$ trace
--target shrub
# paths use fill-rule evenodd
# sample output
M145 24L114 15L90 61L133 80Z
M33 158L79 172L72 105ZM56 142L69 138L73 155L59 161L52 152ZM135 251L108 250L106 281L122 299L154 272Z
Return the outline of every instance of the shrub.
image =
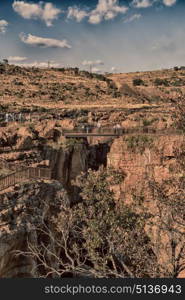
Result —
M133 84L134 86L138 86L145 85L145 82L140 78L137 78L133 79Z
M153 123L158 120L158 118L154 118L149 120L147 119L143 119L143 126L146 127L152 125L152 123Z
M144 152L146 148L150 148L152 146L153 140L152 138L145 135L140 135L136 136L131 136L126 139L127 143L127 148L134 152L138 152L142 154Z
M154 85L156 86L160 86L164 85L165 86L169 86L169 83L167 79L156 78L154 81Z

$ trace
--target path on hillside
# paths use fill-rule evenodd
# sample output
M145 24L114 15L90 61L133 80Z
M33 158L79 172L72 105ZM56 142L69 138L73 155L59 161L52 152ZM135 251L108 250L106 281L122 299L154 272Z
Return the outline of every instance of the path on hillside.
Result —
M167 107L163 103L162 105L156 104L149 104L145 103L131 104L124 104L118 103L120 104L115 103L111 104L103 104L99 103L95 104L67 104L65 105L60 103L46 102L44 103L34 104L34 107L57 108L55 109L66 109L77 110L84 109L88 109L88 110L96 108L96 109L109 108L114 109L118 108L123 109L142 108L146 107L150 108L161 107ZM29 103L28 106L29 108ZM33 104L32 105L33 107Z
M112 103L100 102L96 102L92 104L92 102L88 102L88 101L83 104L82 103L76 104L66 104L59 102L58 103L51 101L38 101L40 102L29 101L21 100L23 101L18 101L16 102L18 106L31 109L36 107L40 108L51 109L67 109L76 110L85 109L89 110L94 109L109 109L107 108L114 109L118 108L121 109L130 109L146 107L150 108L161 107L167 108L167 105L171 107L171 103L154 104L152 103L123 103L122 99L121 101L116 100L111 102ZM12 101L11 101L6 100L6 105L8 104L12 104ZM1 101L0 100L1 104L3 104L3 101Z

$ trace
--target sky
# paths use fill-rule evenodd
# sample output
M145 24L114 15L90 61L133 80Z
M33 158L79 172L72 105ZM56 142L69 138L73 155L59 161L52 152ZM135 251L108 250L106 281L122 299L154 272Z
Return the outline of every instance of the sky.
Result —
M185 65L185 0L119 0L66 0L30 1L0 0L0 60L7 58L9 63L27 66L35 66L46 67L49 60L50 66L57 67L77 67L95 72L130 72L161 69L177 66Z

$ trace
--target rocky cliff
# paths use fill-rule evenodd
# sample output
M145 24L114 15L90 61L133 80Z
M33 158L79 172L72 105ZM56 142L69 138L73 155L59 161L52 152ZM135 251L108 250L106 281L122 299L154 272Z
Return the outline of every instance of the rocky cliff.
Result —
M123 181L117 185L111 186L115 193L115 202L124 202L130 205L134 204L137 208L139 202L140 206L151 213L151 217L145 228L147 234L153 244L153 248L161 268L161 274L172 273L174 267L173 260L179 257L184 241L180 238L184 229L176 223L172 222L171 216L165 207L161 207L149 185L150 181L162 185L164 181L181 178L184 174L179 169L176 157L177 152L184 147L184 136L177 133L161 134L132 134L117 138L97 138L70 139L60 136L60 121L43 121L38 125L32 126L15 125L1 128L1 161L2 169L11 172L21 166L49 166L52 171L53 182L42 182L27 184L14 190L1 193L0 198L1 208L0 273L0 277L36 277L38 270L34 271L35 261L23 256L15 256L15 250L27 251L27 240L38 246L39 238L34 230L35 226L41 223L44 219L47 223L55 213L60 211L60 206L63 201L73 204L81 200L80 190L75 184L75 180L81 172L85 172L89 169L98 170L101 165L105 167L112 167L116 170L122 171L125 175ZM116 111L110 113L94 112L85 115L92 123L100 119L104 125L117 118L125 127L134 122L139 122L142 116L131 113L130 120L127 115ZM183 276L183 267L184 261L181 257L177 276ZM171 226L180 233L175 235L166 229L166 224ZM69 118L62 122L73 128L75 122ZM160 119L158 123L162 124Z
M49 245L52 249L52 241L48 241L41 236L36 229L44 230L44 224L52 231L52 218L56 216L61 207L64 203L69 205L69 200L62 185L59 182L53 181L51 182L47 182L27 183L16 187L5 194L0 194L0 205L1 209L0 218L0 224L1 228L0 235L0 278L37 277L39 276L39 269L36 268L37 262L29 256L26 256L25 253L29 252L29 246L36 247L43 243L47 246Z
M184 136L174 135L163 135L159 136L155 135L136 135L134 136L126 136L114 140L109 152L107 165L112 167L118 170L122 170L126 176L121 184L112 187L115 192L116 197L116 201L124 201L129 204L141 207L151 214L151 217L146 225L145 229L153 244L153 248L156 255L163 274L169 273L173 273L174 269L174 261L179 262L178 270L176 275L180 277L183 276L184 263L185 259L184 244L184 226L172 217L170 210L160 203L160 199L155 198L155 192L151 187L151 183L155 183L162 187L162 191L167 195L173 193L174 197L178 197L178 186L174 192L175 183L179 178L183 177L183 170L179 168L176 157L178 150L183 149L184 141ZM165 192L163 182L170 182L170 186ZM174 201L173 196L170 201ZM172 204L172 209L173 211L173 202Z

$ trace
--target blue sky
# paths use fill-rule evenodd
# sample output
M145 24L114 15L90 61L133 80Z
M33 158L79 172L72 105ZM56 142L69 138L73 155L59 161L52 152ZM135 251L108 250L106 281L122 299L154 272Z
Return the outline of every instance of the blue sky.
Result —
M177 0L95 0L88 1L82 0L66 0L30 1L0 0L0 59L8 58L11 63L25 65L29 65L46 66L49 60L53 66L76 66L82 69L87 69L92 68L94 72L127 72L159 69L172 67L176 65L185 65L185 1Z

